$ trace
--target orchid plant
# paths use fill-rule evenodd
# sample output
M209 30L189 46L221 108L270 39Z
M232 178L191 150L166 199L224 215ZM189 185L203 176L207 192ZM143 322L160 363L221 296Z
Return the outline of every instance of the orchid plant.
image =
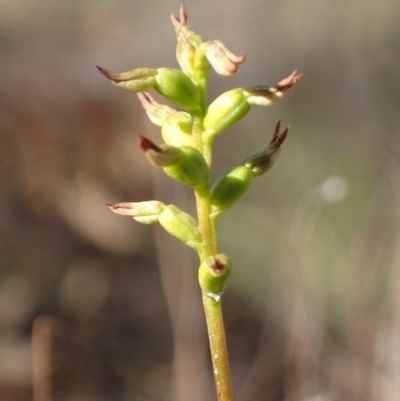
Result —
M100 67L99 71L117 87L137 94L151 122L160 127L164 143L156 144L144 136L139 136L139 145L152 165L163 168L168 176L192 188L196 199L197 214L196 219L172 203L167 205L158 200L107 204L113 212L130 217L142 224L160 224L167 232L195 250L199 258L198 276L206 319L218 401L232 401L233 397L222 312L221 298L227 287L231 273L231 260L219 248L217 233L217 221L246 191L254 179L268 171L275 163L288 133L288 128L281 130L281 123L277 123L268 147L250 157L210 184L210 170L212 162L212 150L215 137L244 117L253 106L268 106L281 99L284 95L302 76L295 71L273 86L258 86L247 88L236 88L222 94L208 105L207 100L208 79L211 67L220 75L228 76L234 74L247 57L234 55L219 39L206 41L189 28L186 10L183 3L180 8L179 18L169 13L177 38L176 56L180 69L166 68L138 68L122 73L112 72ZM149 92L151 88L176 105L178 109L158 103Z

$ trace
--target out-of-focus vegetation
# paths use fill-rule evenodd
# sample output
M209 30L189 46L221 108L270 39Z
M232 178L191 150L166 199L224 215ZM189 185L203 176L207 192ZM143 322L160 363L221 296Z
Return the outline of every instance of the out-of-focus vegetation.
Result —
M158 171L154 172L137 148L137 134L144 133L160 143L159 131L148 123L136 97L110 87L94 68L96 64L115 70L162 65L175 67L173 28L163 11L178 11L177 2L98 1L70 2L1 0L0 9L0 400L31 400L35 388L35 401L60 400L203 400L212 398L204 325L196 279L196 261L191 253L164 233L115 216L104 206L105 202L157 199L190 209L190 196ZM400 298L400 144L399 1L359 1L316 2L204 1L187 0L190 24L209 39L220 38L237 54L246 53L247 61L232 80L214 77L209 99L233 87L275 83L297 67L304 77L282 102L268 109L253 109L236 127L217 137L214 177L266 146L277 120L292 126L278 163L268 175L257 179L248 194L220 223L223 250L232 257L234 270L232 285L224 297L229 345L237 400L373 400L399 400Z

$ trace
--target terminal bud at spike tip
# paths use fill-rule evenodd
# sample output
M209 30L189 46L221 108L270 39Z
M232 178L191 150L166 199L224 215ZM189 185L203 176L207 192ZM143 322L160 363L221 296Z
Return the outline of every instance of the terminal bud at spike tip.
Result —
M265 173L270 170L277 160L279 156L280 152L280 147L286 139L288 132L289 128L287 127L282 133L280 130L281 121L278 121L275 127L274 133L272 137L269 145L267 149L256 154L245 161L243 165L251 170L255 178Z

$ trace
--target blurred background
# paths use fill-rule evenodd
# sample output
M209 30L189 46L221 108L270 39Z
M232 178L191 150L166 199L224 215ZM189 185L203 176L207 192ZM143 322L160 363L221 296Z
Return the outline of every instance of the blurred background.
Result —
M91 0L60 2L48 0L0 0L0 400L77 401L192 401L215 400L200 294L196 281L197 260L194 252L170 237L158 227L141 225L111 213L103 203L157 199L193 212L193 194L150 166L136 144L139 132L161 143L159 129L149 123L136 96L114 88L95 68L96 64L117 72L139 67L176 67L174 31L165 10L178 14L179 1ZM230 88L276 83L297 68L304 77L281 102L269 108L253 108L247 117L216 139L213 175L214 179L266 146L278 120L291 129L279 161L270 173L255 180L249 192L220 222L221 249L231 257L235 272L223 302L236 400L389 401L400 398L400 71L399 1L389 0L319 2L310 0L276 1L186 0L190 26L205 39L222 39L235 54L247 54L247 61L233 78L211 75L210 100Z

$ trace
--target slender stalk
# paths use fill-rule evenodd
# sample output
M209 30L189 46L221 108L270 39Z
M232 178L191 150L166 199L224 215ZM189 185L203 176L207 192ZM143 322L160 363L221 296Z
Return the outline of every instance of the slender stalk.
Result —
M202 299L205 312L206 320L207 325L214 376L218 399L220 401L233 401L233 396L230 371L223 319L221 299L217 301L203 293Z
M233 401L233 395L230 372L223 317L221 299L217 300L203 293L202 298L205 314L215 383L218 399L220 401ZM197 212L200 232L203 238L203 245L200 254L201 262L207 257L218 253L218 244L215 226L209 217L211 209L209 197L209 186L195 190L197 208ZM203 120L200 116L193 118L193 130L192 134L198 148L204 155L208 164L211 165L211 147L201 141L203 128Z

